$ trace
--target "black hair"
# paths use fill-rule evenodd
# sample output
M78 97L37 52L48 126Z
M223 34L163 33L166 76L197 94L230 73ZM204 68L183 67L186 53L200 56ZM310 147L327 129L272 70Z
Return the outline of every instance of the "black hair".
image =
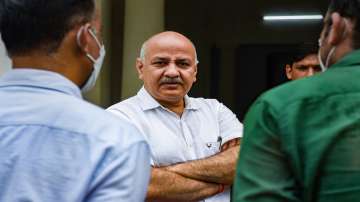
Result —
M77 25L91 21L95 12L95 0L0 0L0 30L3 41L7 49L9 56L21 55L25 55L32 51L42 51L48 54L50 54L57 51L67 33Z
M355 23L353 33L354 31L353 44L354 48L360 48L360 34L359 36L360 30L360 0L331 0L329 5L328 12L330 14L334 12L336 12L340 14L340 16L351 19ZM328 23L328 27L330 27L332 23L331 18Z
M288 62L290 63L288 64L293 64L293 63L301 61L301 60L310 55L317 54L318 52L318 47L317 43L305 43L307 44L302 44L297 47L295 51L294 49L294 53L290 59L292 60Z

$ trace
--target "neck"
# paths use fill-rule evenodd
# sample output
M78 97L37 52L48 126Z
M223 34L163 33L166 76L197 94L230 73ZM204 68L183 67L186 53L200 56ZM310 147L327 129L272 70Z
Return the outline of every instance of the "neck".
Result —
M43 56L31 55L29 56L14 56L11 58L13 62L13 68L29 68L46 70L61 73L61 69L62 69L58 63L50 56Z
M67 78L77 85L79 86L82 84L75 76L74 71L78 68L73 68L72 65L68 64L65 59L58 59L56 55L46 55L30 54L32 55L20 56L13 56L11 57L14 69L28 68L41 70L45 70L55 72L60 74Z
M185 104L184 99L179 100L181 101L175 102L165 102L159 101L160 104L164 107L175 113L181 117L183 113L185 108Z
M331 65L336 63L336 62L340 60L348 54L354 51L354 49L353 48L348 46L349 47L337 47L337 49L333 55L334 56L330 59L330 63Z

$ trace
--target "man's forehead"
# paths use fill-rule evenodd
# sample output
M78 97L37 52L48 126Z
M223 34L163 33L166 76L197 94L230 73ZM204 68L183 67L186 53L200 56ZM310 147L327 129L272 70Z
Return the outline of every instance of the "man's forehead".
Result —
M180 41L184 43L192 43L188 38L183 35L179 33L170 31L166 31L155 35L151 37L147 40L148 43L160 41L164 41L168 40L173 41Z
M195 58L195 49L191 46L188 44L180 43L173 41L161 42L163 41L157 41L159 42L151 43L147 44L147 56L151 58L158 57L179 58Z
M194 60L194 57L188 54L180 54L182 53L176 54L172 54L164 52L160 52L160 53L153 54L149 54L149 59L152 60Z
M190 51L190 52L194 50L194 48L191 43L189 43L183 40L174 39L166 38L162 38L162 39L150 41L147 44L147 48L149 49L153 48L164 50L170 50L168 51L175 50L186 51Z
M195 49L192 43L189 39L182 35L178 33L174 32L163 32L152 37L147 41L147 45L148 47L153 46L167 46L180 47L192 49Z

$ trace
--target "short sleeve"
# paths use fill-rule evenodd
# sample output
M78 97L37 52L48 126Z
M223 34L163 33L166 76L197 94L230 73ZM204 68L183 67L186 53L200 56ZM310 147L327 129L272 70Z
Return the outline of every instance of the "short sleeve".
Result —
M243 127L242 123L238 120L236 116L231 110L221 103L217 102L217 112L219 125L220 133L222 137L222 142L225 143L233 139L240 138L242 137L243 133Z

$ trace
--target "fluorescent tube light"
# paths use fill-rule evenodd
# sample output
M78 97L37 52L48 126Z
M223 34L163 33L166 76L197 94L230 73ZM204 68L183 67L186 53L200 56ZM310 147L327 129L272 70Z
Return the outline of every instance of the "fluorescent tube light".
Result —
M322 20L323 18L323 16L321 15L294 15L282 16L268 15L270 16L265 16L264 15L263 20L268 21L282 21L299 20Z

